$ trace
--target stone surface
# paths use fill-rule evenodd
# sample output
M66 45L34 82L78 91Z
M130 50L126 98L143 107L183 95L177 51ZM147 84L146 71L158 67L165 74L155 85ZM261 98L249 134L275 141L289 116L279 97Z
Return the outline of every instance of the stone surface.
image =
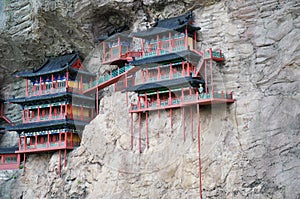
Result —
M233 90L236 103L226 106L201 107L201 149L203 198L282 198L295 199L300 197L299 187L300 181L299 143L300 115L299 99L300 77L299 66L300 59L299 48L300 23L299 13L300 5L297 0L287 1L270 0L246 1L181 1L131 0L125 1L113 0L81 1L77 0L63 1L13 1L9 2L2 0L0 4L0 14L0 38L1 48L0 79L5 82L2 91L5 96L12 94L19 95L24 85L9 77L16 70L39 65L45 56L80 50L83 56L88 58L85 63L95 72L103 73L104 69L100 67L100 51L93 42L96 37L116 26L127 23L134 29L143 28L157 17L166 17L179 14L193 9L196 16L196 24L202 27L199 36L200 41L198 45L200 49L211 48L224 50L226 60L223 65L214 65L217 85L219 89ZM24 174L8 181L10 190L1 186L1 193L8 198L190 198L199 197L199 177L197 139L192 140L190 117L187 113L187 141L183 142L183 123L181 110L174 111L173 126L171 129L167 111L162 111L159 119L157 113L149 114L149 149L146 149L144 127L142 131L142 155L138 151L138 117L134 115L135 130L134 149L130 150L129 120L128 107L125 103L125 94L113 93L101 99L101 113L86 127L82 137L82 145L67 155L68 164L62 171L61 179L58 175L58 153L48 154L30 155L27 162L27 169ZM18 118L10 106L9 111L14 120ZM192 130L196 129L195 109ZM137 97L129 93L132 103ZM146 126L143 118L142 126Z

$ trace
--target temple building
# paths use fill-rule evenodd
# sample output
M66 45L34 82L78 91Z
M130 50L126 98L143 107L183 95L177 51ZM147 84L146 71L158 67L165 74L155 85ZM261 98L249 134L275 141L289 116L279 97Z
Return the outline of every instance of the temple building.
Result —
M101 64L109 66L110 70L107 70L104 74L100 75L97 79L86 86L84 93L95 93L96 99L96 114L99 110L99 94L100 90L114 84L114 91L119 91L124 90L126 87L135 85L135 78L134 74L139 69L134 67L129 63L135 58L141 56L141 52L131 50L132 39L126 32L130 28L127 26L123 26L118 28L117 28L107 34L102 36L98 38L97 42L99 42L103 53L102 62ZM127 95L125 99L128 99Z
M15 151L19 148L15 147L2 147L1 145L0 150L0 170L12 170L19 169L20 165L20 154L15 153ZM12 125L11 121L5 116L4 106L5 100L4 100L0 98L0 139L1 141L2 137L6 131L5 131L8 126Z
M87 71L83 65L78 54L75 53L63 56L49 58L39 69L17 73L17 77L23 77L26 82L25 97L9 99L11 103L19 104L22 109L22 122L6 129L10 131L15 131L19 134L18 154L24 154L24 166L26 161L26 154L31 153L40 152L59 151L59 162L61 162L61 153L64 152L64 165L66 165L66 151L72 149L80 145L80 138L79 134L83 129L85 125L95 117L95 105L94 98L83 94L84 87L95 79L95 75ZM59 163L59 174L60 168L61 163Z
M217 62L223 62L225 58L222 51L209 49L201 52L197 47L197 32L201 28L194 25L193 13L189 12L183 15L161 20L156 20L155 24L149 29L132 33L131 36L141 39L142 55L129 63L135 67L138 67L141 71L140 83L136 82L135 86L126 88L126 91L137 93L138 98L137 102L132 103L129 111L131 115L130 122L131 148L133 148L134 129L133 113L138 114L138 149L140 153L149 147L148 128L149 113L152 111L157 111L160 118L160 110L167 110L169 113L171 129L173 128L172 121L173 110L180 108L182 116L183 141L185 142L187 137L186 126L191 124L191 139L194 141L197 137L199 158L200 194L200 198L202 198L201 163L200 154L200 106L208 106L219 103L234 103L232 92L227 92L217 83L217 87L214 77L215 67L217 67ZM193 120L197 121L197 127L193 128ZM142 135L142 128L145 128L145 135ZM190 114L189 121L186 118L186 114ZM145 140L145 145L142 145L142 140ZM146 127L141 127L144 122ZM198 133L196 137L194 130Z

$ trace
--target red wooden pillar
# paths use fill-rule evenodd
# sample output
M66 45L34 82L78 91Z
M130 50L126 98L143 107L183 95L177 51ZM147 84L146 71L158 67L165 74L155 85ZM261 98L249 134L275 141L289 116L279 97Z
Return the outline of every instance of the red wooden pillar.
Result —
M62 139L61 132L59 132L59 146L61 146Z
M38 113L37 118L38 123L40 120L40 107L38 105L38 111L37 115Z
M51 78L51 83L52 85L50 89L50 93L53 93L54 87L54 75L52 73Z
M26 153L24 153L24 163L23 168L25 172L26 169Z
M142 58L144 55L144 39L141 39L142 51Z
M214 92L213 79L212 64L212 59L210 59L210 68L211 82L211 91L212 95L211 93L212 98L214 98ZM210 48L210 53L212 53L212 51Z
M191 131L192 141L194 141L195 137L194 139L194 134L193 129L194 131L193 126L194 126L193 123L193 110L191 105L190 109L190 113L191 123Z
M138 113L139 117L139 151L141 154L142 150L142 146L141 143L142 145L141 140L142 142L141 133L141 129L142 131L141 126L141 112Z
M39 90L39 95L43 94L42 93L42 77L40 75L40 79Z
M83 78L81 74L80 77L80 93L83 93Z
M35 145L34 143L35 147L36 149L37 147L37 141L38 137L39 136L35 135Z
M17 156L17 160L18 168L20 168L20 154L18 152Z
M173 79L173 75L172 62L170 62L170 68L169 79Z
M126 72L125 74L125 88L129 87L128 86L128 76ZM128 93L126 90L126 104L128 107Z
M188 49L188 32L187 27L186 25L185 32L185 47L187 51Z
M50 147L50 133L48 131L47 138L47 147Z
M184 142L186 141L186 128L185 115L185 109L186 108L182 107L182 111L183 123L183 128Z
M205 91L206 95L208 92L208 83L207 80L208 82L207 73L207 63L208 62L204 61L205 71Z
M149 75L148 66L146 66L146 82L150 81L149 80Z
M59 177L61 177L61 150L59 150L59 158L58 171Z
M160 107L160 100L159 96L159 92L157 89L157 106ZM158 116L160 119L160 111L158 108Z
M69 75L69 71L67 69L66 74L66 90L67 90L69 86L68 87Z
M22 113L22 122L25 123L25 110L23 108Z
M50 105L49 112L49 120L52 120L52 105Z
M26 97L30 96L29 95L28 88L29 90L28 85L28 78L26 78Z
M131 150L133 149L133 113L131 113L130 118L130 134L131 140L130 138L131 142L130 140Z
M70 138L71 146L74 147L73 137L73 133L71 131L70 136Z
M66 148L64 151L64 167L66 167Z
M149 142L148 131L148 113L150 112L146 112L146 146L148 150L149 146Z
M173 33L169 32L169 51L171 54L172 50L172 34Z
M194 47L193 45L194 50L197 50L197 45L196 43L197 39L197 35L195 30L194 32Z
M66 102L65 107L65 118L68 118L68 104Z
M61 103L60 108L60 119L64 118L63 117L62 112L63 114L63 105Z
M183 59L182 61L182 77L186 76L185 75L185 71L184 66L185 63Z
M202 170L201 166L202 168L201 161L201 150L200 143L201 145L200 138L201 140L200 133L200 111L199 104L197 104L197 123L198 139L198 155L199 177L199 188L200 198L202 199Z
M97 116L99 112L99 108L98 99L99 101L98 96L98 86L96 89L96 114Z
M161 73L160 66L158 64L157 71L158 69L157 80L161 80Z
M157 55L160 55L160 38L158 34L157 37Z
M170 116L170 124L171 130L173 128L172 115L172 109L171 107L169 112Z

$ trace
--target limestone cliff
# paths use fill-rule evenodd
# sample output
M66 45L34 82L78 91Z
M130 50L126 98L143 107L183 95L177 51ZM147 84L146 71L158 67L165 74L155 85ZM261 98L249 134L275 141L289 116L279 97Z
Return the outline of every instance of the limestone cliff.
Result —
M223 1L170 0L166 1L148 0L104 0L88 1L84 0L50 1L31 0L11 1L0 0L0 38L1 50L0 77L4 83L2 94L17 93L22 85L9 77L14 71L39 65L45 56L79 50L91 69L95 71L101 66L93 60L99 60L99 53L93 41L98 36L114 27L127 23L133 29L142 28L156 17L166 17L176 15L193 9L196 16L196 22L201 28L199 48L220 48L224 51L226 58L225 64L217 67L218 82L234 92L235 103L231 105L201 108L201 148L203 192L204 198L280 198L296 199L300 198L300 136L300 93L300 32L299 1L267 0L247 1L243 0ZM67 155L68 166L62 169L62 178L57 177L57 154L41 155L29 155L26 173L16 174L0 188L1 197L7 198L199 198L199 182L197 140L193 141L189 134L185 143L182 137L183 122L179 110L175 111L174 125L171 130L168 112L162 112L160 118L154 113L150 113L150 148L138 153L136 139L134 149L130 151L129 119L128 108L125 102L125 94L114 93L103 98L101 113L84 129L81 146ZM187 125L187 132L191 132L191 127Z

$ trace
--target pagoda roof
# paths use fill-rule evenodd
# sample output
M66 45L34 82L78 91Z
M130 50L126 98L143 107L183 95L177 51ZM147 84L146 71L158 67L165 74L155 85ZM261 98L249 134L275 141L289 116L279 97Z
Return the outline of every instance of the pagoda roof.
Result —
M23 104L35 102L41 101L45 104L45 100L55 100L69 98L75 98L94 102L94 98L84 95L67 92L60 92L62 93L57 93L44 95L28 97L16 98L9 99L9 102L19 104Z
M16 150L17 152L18 148L17 146L13 147L1 147L0 150L0 154L14 154Z
M159 63L172 60L178 59L182 58L193 63L195 66L200 59L200 56L196 53L192 51L188 50L184 50L179 52L171 53L158 56L149 57L137 60L130 62L130 64L136 66L150 64Z
M119 37L127 39L129 38L129 35L127 34L122 33L122 32L127 31L129 30L129 26L125 25L120 27L119 27L110 32L109 32L105 35L103 35L97 38L96 40L97 42L101 42L106 40L108 41L117 39Z
M79 56L77 53L73 53L75 54L71 54L57 57L52 57L47 60L42 66L35 70L30 71L26 71L17 73L16 77L25 77L23 78L30 77L40 76L44 75L51 74L63 71L67 69L74 72L83 74L91 76L95 76L95 75L86 70L81 69L81 70L76 69L71 67L74 62L81 58Z
M200 84L205 84L205 81L201 79L198 77L192 77L188 76L186 77L178 78L169 80L165 80L161 81L147 83L134 86L130 87L127 88L126 91L130 91L139 92L143 91L156 89L165 88L169 89L169 88L181 85L188 84L194 87L196 87Z
M178 31L182 30L187 26L189 31L193 32L194 31L202 29L193 25L193 13L191 12L189 12L185 14L180 16L169 18L161 20L158 20L152 27L147 30L137 32L133 32L130 36L144 38L154 35L160 34L165 32L174 31Z
M23 132L29 132L41 130L48 130L62 128L72 129L76 129L77 126L79 129L83 129L85 125L89 124L88 123L83 121L66 119L61 119L63 120L58 120L44 121L40 122L24 123L18 124L14 126L7 127L6 130L11 131L17 131L18 133Z

